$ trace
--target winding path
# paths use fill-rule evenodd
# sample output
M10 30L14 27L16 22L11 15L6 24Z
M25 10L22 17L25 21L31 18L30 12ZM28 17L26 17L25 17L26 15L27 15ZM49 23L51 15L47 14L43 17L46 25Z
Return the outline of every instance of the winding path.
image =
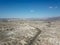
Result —
M36 39L40 34L41 33L41 30L38 28L37 27L34 27L35 29L38 30L37 34L33 38L28 45L33 45L34 42ZM32 26L33 27L33 26Z

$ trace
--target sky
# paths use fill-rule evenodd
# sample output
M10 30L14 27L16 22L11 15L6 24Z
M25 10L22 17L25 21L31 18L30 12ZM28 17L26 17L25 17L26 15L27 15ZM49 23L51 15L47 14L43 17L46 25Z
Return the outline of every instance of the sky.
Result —
M42 18L53 17L60 16L60 0L0 0L0 18Z

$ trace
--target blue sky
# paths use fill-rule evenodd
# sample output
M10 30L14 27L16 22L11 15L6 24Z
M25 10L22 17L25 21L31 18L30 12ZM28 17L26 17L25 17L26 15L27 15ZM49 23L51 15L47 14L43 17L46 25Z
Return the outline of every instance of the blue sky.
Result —
M60 16L60 0L0 0L0 18L42 18L51 17Z

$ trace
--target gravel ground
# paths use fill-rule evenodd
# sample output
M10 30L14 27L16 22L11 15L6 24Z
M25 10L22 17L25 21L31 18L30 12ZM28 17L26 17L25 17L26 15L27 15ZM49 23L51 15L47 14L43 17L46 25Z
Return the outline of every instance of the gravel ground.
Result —
M60 45L60 21L53 22L47 23L49 22L40 21L34 22L36 21L30 22L32 21L28 22L20 22L22 23L18 22L0 22L0 45Z

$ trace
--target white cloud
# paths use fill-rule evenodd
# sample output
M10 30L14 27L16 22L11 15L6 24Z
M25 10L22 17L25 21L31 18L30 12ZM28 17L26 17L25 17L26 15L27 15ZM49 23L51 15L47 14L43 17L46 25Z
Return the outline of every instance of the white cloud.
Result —
M49 8L53 8L51 5Z
M55 9L59 7L58 6L52 7L54 6L49 6L50 9L55 8Z
M36 12L34 10L30 10L30 12Z

